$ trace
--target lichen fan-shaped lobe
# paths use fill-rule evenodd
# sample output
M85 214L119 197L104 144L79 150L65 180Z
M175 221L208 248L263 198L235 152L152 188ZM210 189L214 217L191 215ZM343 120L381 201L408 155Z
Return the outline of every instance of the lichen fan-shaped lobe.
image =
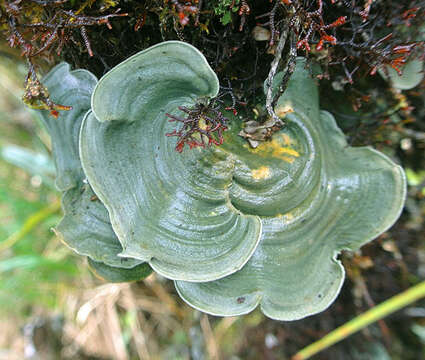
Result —
M245 214L233 205L229 192L235 167L235 158L213 148L176 152L174 140L164 136L173 130L175 124L169 123L165 113L179 113L178 106L189 106L204 99L216 96L219 86L217 78L201 53L189 44L173 41L159 44L134 55L107 73L98 83L92 97L92 111L83 122L80 139L80 153L85 173L96 194L108 209L112 225L123 247L122 255L149 262L155 271L168 278L195 281L206 281L218 279L239 270L249 259L258 244L262 223L256 215Z
M53 155L56 168L56 186L63 193L62 200L62 207L64 211L64 217L55 229L56 234L62 239L65 244L81 255L85 255L98 262L105 262L105 266L121 267L131 269L142 262L131 259L116 256L123 250L112 229L107 211L101 202L97 200L89 185L84 183L85 176L82 169L78 151L79 135L82 119L90 108L91 95L97 82L96 77L86 70L70 70L70 66L66 63L61 63L55 67L43 78L42 82L49 90L51 99L55 102L72 106L71 110L59 112L58 118L51 116L48 111L40 111L41 119L51 136L53 147Z
M80 69L71 71L69 64L63 62L54 67L42 80L43 85L47 87L52 101L59 104L65 104L73 108L68 111L59 111L58 119L54 117L46 110L39 112L42 121L51 137L52 143L52 149L56 170L56 186L59 191L65 191L76 186L79 180L85 178L80 162L78 152L78 141L81 121L85 114L90 108L91 95L97 82L96 77L88 71Z
M343 283L344 269L336 256L343 249L355 250L388 229L400 215L405 199L405 178L402 169L384 155L368 147L354 148L348 146L341 131L330 114L319 110L317 87L306 69L304 60L298 59L295 72L284 95L280 98L276 107L276 113L286 113L286 127L274 135L272 142L264 144L256 155L273 159L281 158L281 163L270 164L268 171L254 172L260 167L245 169L246 179L250 172L258 189L267 189L267 194L280 193L277 197L273 195L267 198L265 208L257 207L257 214L262 219L263 225L261 241L250 261L239 271L223 279L199 284L181 281L175 281L177 291L185 301L201 311L220 316L230 316L248 313L259 305L266 316L280 320L296 320L324 310L334 301ZM286 183L281 184L281 174L274 180L272 174L284 170L288 163ZM295 151L290 155L284 146ZM255 151L245 148L249 156ZM297 189L298 181L306 185ZM276 144L276 140L281 142L280 151ZM280 190L273 192L275 185Z

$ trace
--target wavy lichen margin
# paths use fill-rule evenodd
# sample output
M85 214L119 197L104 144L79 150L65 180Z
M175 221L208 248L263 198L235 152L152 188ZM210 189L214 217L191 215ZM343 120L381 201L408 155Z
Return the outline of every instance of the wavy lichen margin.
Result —
M71 70L68 63L60 63L51 70L42 80L43 84L49 88L52 101L71 105L73 109L66 111L59 111L58 118L52 117L48 111L39 111L40 118L51 137L53 147L52 151L56 170L56 186L62 193L62 205L64 216L54 230L58 237L69 247L77 253L89 257L100 266L126 269L126 278L132 273L133 277L141 274L137 267L141 262L135 260L116 256L123 250L112 229L106 208L97 200L89 185L84 182L85 176L82 169L78 151L79 135L82 119L90 108L91 96L98 79L88 71L79 69Z
M97 78L93 74L86 70L81 69L71 70L70 65L63 62L54 67L42 80L43 85L49 88L51 95L51 100L58 103L66 103L73 108L68 111L58 111L58 118L53 117L48 110L38 111L42 122L51 137L53 157L56 169L56 187L59 191L63 192L76 187L78 182L85 178L78 155L78 141L81 122L82 118L90 108L91 95L97 82Z
M142 263L132 268L125 268L115 267L109 266L102 262L97 262L88 257L88 262L90 270L98 277L103 280L114 283L129 282L139 281L145 278L151 274L152 270L147 263Z
M336 299L344 280L344 269L337 257L341 250L355 250L390 228L402 212L406 194L406 183L403 170L386 156L369 147L352 148L347 145L345 138L331 114L319 110L317 88L305 67L305 60L298 59L296 70L291 79L287 91L279 100L276 109L277 114L293 113L286 116L287 127L279 133L275 134L274 138L286 138L296 142L303 142L311 152L304 153L305 165L312 158L320 174L309 173L311 177L318 177L314 188L307 189L305 199L288 210L286 201L276 205L277 216L262 217L263 225L262 239L253 256L243 269L225 278L213 282L197 283L175 281L177 292L188 304L204 312L218 316L233 316L245 314L260 306L265 315L276 320L297 320L325 310ZM264 152L272 156L279 154L279 149L273 146L274 139L270 144L264 146ZM272 167L268 173L274 173Z
M97 84L92 97L92 112L88 114L83 122L80 137L80 155L85 173L94 191L109 211L111 223L123 247L122 255L148 262L155 271L168 278L195 281L210 281L226 276L242 268L252 255L259 242L262 224L256 215L245 215L235 207L230 198L228 189L232 181L234 158L223 158L216 149L199 149L177 153L171 140L163 135L171 131L174 125L169 123L165 113L178 113L178 106L188 106L217 95L219 86L217 77L202 54L190 44L170 40L151 47L129 58L106 74Z

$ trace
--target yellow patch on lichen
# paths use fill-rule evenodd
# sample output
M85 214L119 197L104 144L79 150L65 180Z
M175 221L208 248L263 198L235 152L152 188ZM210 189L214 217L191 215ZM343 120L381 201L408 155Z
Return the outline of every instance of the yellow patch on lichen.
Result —
M299 152L288 146L293 143L293 141L288 134L284 133L279 135L277 134L274 135L271 141L266 141L261 143L258 147L254 149L250 149L251 152L268 157L272 157L277 158L289 163L293 163L295 159L294 158L300 156Z
M283 154L285 154L290 155L295 157L299 157L300 154L295 150L291 148L287 147L279 147L281 148L276 148L273 152L273 156L278 157Z
M295 112L290 104L286 104L277 108L275 112L278 117L280 118L284 118L287 114Z
M295 159L290 157L284 156L280 156L280 158L286 162L290 163L291 164L293 163Z
M285 216L286 220L290 220L289 221L293 219L294 218L293 214L289 213L285 214Z
M291 145L292 141L292 139L287 134L283 133L282 136L283 141L283 145L287 146L290 145Z
M271 174L270 168L266 166L261 166L260 168L252 170L251 174L253 179L255 179L257 180L269 178Z

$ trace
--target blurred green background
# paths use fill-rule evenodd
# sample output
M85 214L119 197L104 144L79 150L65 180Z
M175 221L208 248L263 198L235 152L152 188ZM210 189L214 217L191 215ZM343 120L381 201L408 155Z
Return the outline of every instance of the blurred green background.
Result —
M424 229L425 193L425 169L405 164L409 182L409 196L405 211L396 226L356 254L342 254L348 277L339 299L325 313L294 323L285 323L268 320L258 311L242 317L220 318L204 315L188 307L176 296L172 282L153 275L141 282L132 284L106 284L92 275L81 257L76 256L56 238L52 230L61 217L58 194L54 188L54 168L50 155L50 139L38 121L36 113L24 107L20 99L23 92L22 84L27 68L13 57L0 55L0 360L31 359L289 359L294 353L372 306L398 293L416 283L425 275ZM316 356L315 359L425 359L425 302L419 302L374 325ZM423 157L424 141L404 136L394 146L393 157L399 152Z

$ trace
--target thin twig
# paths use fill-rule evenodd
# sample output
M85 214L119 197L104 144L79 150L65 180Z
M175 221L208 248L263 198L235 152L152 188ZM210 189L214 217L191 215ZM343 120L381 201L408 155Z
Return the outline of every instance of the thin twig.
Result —
M201 318L200 323L206 344L207 351L209 356L209 359L214 360L220 360L219 349L211 327L208 317L208 315L204 314Z
M277 116L274 110L273 105L273 81L282 57L282 53L286 43L288 35L289 28L288 27L288 23L284 23L283 27L276 50L276 54L272 62L266 83L267 93L266 104L266 108L269 114L274 120L276 124L284 125L283 121Z
M290 48L285 67L283 71L283 77L278 89L277 93L273 96L272 106L273 110L278 100L285 91L288 85L289 80L291 76L295 69L297 52L296 45L296 34L291 30L290 39Z

